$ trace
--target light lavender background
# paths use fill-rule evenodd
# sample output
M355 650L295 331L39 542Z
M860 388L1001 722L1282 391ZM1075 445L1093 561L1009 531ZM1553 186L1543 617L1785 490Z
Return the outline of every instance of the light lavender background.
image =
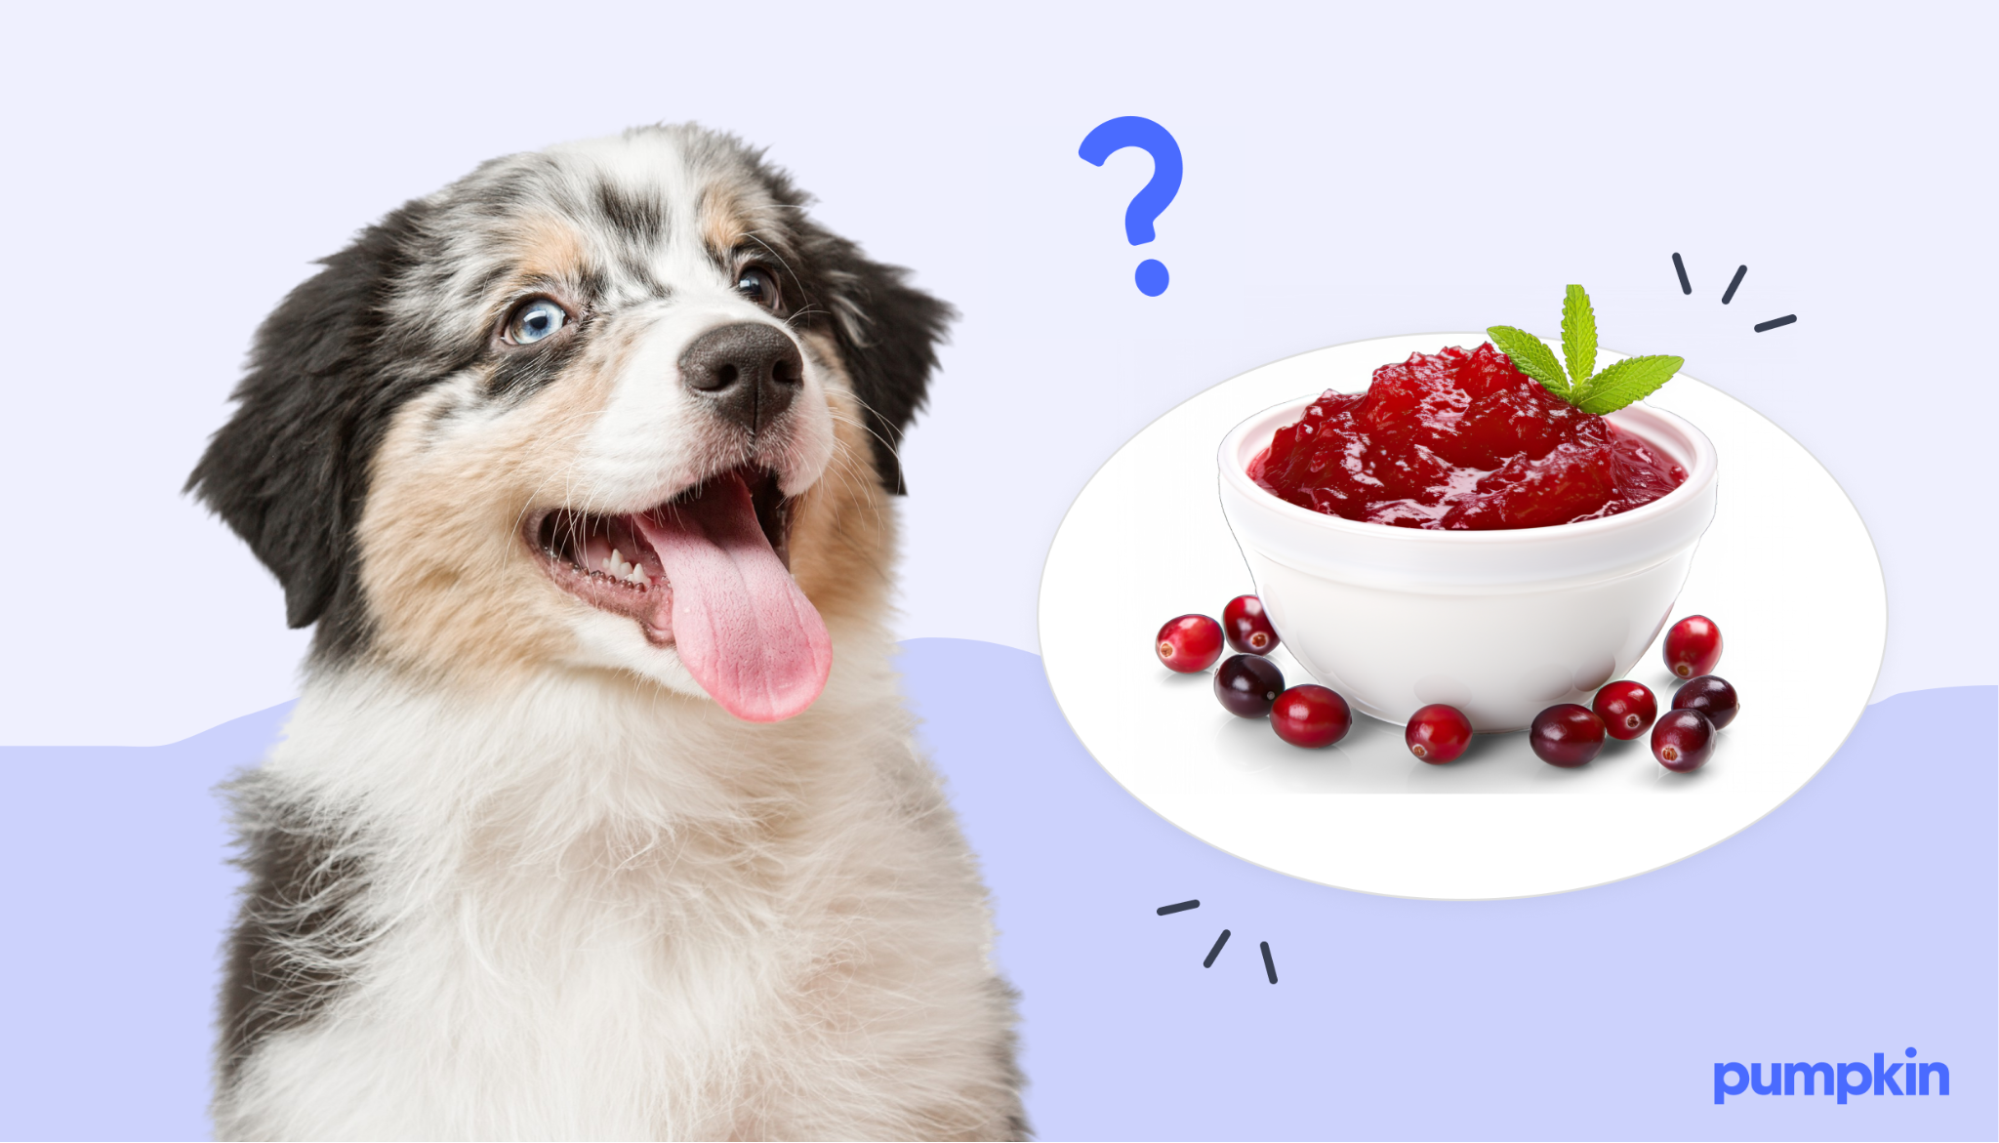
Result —
M939 6L562 4L13 5L0 68L9 116L0 307L9 319L0 468L13 516L0 576L0 743L168 743L290 697L304 636L283 629L279 591L243 546L177 492L224 405L256 322L359 226L494 155L663 119L696 119L757 141L823 199L819 215L963 309L930 410L909 438L902 634L975 638L1033 650L1037 576L1060 515L1097 465L1142 426L1185 397L1264 361L1354 338L1509 322L1549 330L1565 282L1590 287L1611 349L1685 355L1689 372L1747 401L1809 446L1855 499L1882 552L1893 614L1880 692L1992 682L1991 363L1994 8L1527 5ZM1155 117L1179 138L1188 174L1149 248L1127 247L1119 220L1150 167L1135 151L1093 168L1074 153L1092 125L1122 113ZM1149 255L1170 265L1172 289L1150 300L1131 286L1132 267ZM1697 289L1681 296L1668 258L1683 253ZM1732 306L1718 299L1737 263L1751 270ZM1750 325L1789 312L1799 324L1759 336Z

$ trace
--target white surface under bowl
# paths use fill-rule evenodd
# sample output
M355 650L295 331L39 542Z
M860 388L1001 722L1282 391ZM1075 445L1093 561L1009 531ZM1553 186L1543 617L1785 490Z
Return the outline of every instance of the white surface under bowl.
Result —
M1052 692L1081 743L1113 779L1163 819L1236 857L1315 883L1364 892L1433 899L1497 899L1578 889L1644 873L1705 849L1749 826L1802 788L1843 742L1872 694L1885 640L1888 607L1879 562L1862 520L1830 474L1780 428L1721 391L1683 374L1645 402L1694 422L1727 460L1727 488L1674 613L1713 616L1727 634L1720 671L1746 700L1708 765L1688 775L1664 770L1642 740L1609 743L1592 763L1570 770L1536 759L1522 733L1478 736L1465 756L1444 767L1421 763L1405 748L1401 726L1362 715L1341 743L1309 751L1279 741L1266 720L1239 719L1214 700L1211 674L1177 674L1157 661L1155 635L1165 618L1194 611L1212 614L1254 585L1220 508L1213 459L1217 437L1258 410L1321 388L1360 390L1382 363L1485 341L1482 331L1401 336L1336 345L1267 364L1208 389L1163 414L1109 457L1076 497L1051 546L1041 585L1039 643ZM1629 675L1665 698L1674 686L1654 644ZM1292 683L1311 678L1281 644L1273 656Z
M1266 410L1242 422L1225 437L1217 454L1222 508L1279 637L1311 674L1370 715L1399 724L1427 703L1447 703L1462 710L1480 733L1521 729L1550 704L1588 701L1601 684L1628 673L1665 623L1691 568L1697 543L1714 516L1718 465L1714 447L1696 427L1669 413L1636 405L1609 415L1616 427L1642 437L1687 470L1687 480L1657 501L1602 519L1536 528L1478 531L1421 530L1353 521L1290 504L1256 485L1246 471L1279 426L1296 421L1315 393Z

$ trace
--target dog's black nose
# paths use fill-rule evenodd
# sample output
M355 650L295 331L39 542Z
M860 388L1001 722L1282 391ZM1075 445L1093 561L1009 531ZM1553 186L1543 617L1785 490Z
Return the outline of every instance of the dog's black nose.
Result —
M678 361L682 382L694 393L710 402L718 414L757 432L785 410L803 384L802 356L791 338L770 324L750 322L726 325L707 331L691 343Z

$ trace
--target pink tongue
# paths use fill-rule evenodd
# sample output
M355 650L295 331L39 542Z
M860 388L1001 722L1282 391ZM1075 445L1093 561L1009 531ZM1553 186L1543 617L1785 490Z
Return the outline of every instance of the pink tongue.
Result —
M773 722L801 714L817 697L827 681L833 656L825 624L772 549L756 518L749 491L740 476L732 474L710 480L697 500L634 519L658 556L671 586L672 627L678 654L700 685L730 713L748 721Z

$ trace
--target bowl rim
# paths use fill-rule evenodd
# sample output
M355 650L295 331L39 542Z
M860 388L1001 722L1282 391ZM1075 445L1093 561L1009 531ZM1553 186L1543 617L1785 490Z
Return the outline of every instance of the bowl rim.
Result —
M1634 427L1617 424L1625 413L1658 421L1662 427L1681 434L1692 456L1684 459L1688 477L1670 493L1644 505L1604 518L1527 528L1472 530L1421 529L1353 520L1293 504L1273 494L1251 479L1239 458L1246 435L1267 419L1282 415L1293 418L1325 390L1264 408L1235 425L1222 439L1215 458L1222 477L1251 503L1294 523L1360 539L1436 545L1475 545L1561 543L1641 525L1687 506L1716 481L1719 457L1711 441L1694 424L1675 414L1638 402L1606 415L1617 426L1671 452L1680 460L1679 450ZM1279 424L1268 426L1273 434Z

